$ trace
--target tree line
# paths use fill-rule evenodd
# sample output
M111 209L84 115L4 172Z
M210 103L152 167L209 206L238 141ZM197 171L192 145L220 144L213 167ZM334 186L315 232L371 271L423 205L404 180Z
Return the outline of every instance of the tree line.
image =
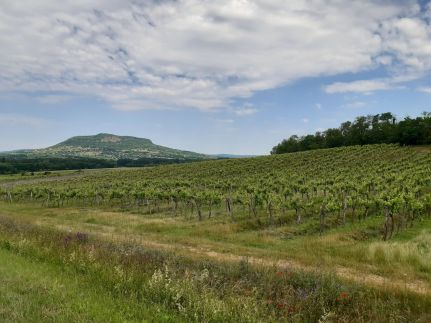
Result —
M53 158L49 157L32 158L16 157L2 156L0 159L0 174L13 174L27 172L45 171L64 170L84 169L107 168L116 167L116 162L112 160L99 159L95 158L87 158L83 157L77 158Z
M390 112L380 114L363 116L358 117L352 122L348 121L344 122L337 128L330 128L325 131L303 136L294 135L289 138L284 140L272 149L271 154L278 154L310 150L324 148L330 148L356 145L379 144L389 144L394 143L402 145L424 145L431 144L431 112L423 112L421 116L414 118L407 117L402 120L398 121L394 114Z
M195 160L179 159L147 158L135 159L123 159L115 160L95 158L79 157L70 157L66 158L62 157L40 157L36 158L9 156L8 155L0 157L0 174L14 174L28 172L46 171L67 170L90 169L105 168L128 167L138 167L153 166L165 164L174 164L194 161Z

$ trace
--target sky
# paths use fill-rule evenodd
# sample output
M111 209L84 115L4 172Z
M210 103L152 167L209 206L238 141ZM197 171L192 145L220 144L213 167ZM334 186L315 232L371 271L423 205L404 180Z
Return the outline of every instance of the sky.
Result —
M268 154L274 145L293 134L302 135L324 130L361 115L393 112L400 118L419 115L422 111L431 111L431 2L414 0L220 0L80 0L68 1L46 0L1 0L0 5L0 151L47 147L75 135L91 135L103 132L148 138L159 145L205 153Z

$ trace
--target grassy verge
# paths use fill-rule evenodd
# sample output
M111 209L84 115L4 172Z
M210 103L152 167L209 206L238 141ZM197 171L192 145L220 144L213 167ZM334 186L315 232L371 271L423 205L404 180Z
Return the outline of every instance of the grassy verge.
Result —
M158 307L148 304L136 302L129 298L119 298L106 292L102 286L90 283L66 267L54 263L27 258L8 249L4 245L0 252L0 322L124 322L179 322L180 318L174 313L163 311Z
M0 269L4 282L1 288L0 306L4 320L15 321L86 321L109 321L176 320L218 322L333 321L343 322L364 321L425 322L431 318L431 299L403 291L379 290L343 282L330 275L272 268L263 269L255 268L244 260L235 264L185 258L171 253L152 250L130 243L108 243L81 232L67 233L19 222L2 217L0 223ZM71 316L76 312L78 316Z
M300 264L330 270L336 267L346 267L361 273L380 275L388 280L395 279L408 282L417 282L429 287L431 280L431 220L418 221L413 227L403 231L388 242L383 242L380 237L381 219L376 217L330 230L320 237L318 233L301 234L305 227L315 225L308 223L301 226L289 225L266 227L262 229L245 229L248 219L233 223L225 217L217 217L201 222L180 217L166 217L162 214L155 214L151 217L136 214L84 208L42 208L33 204L14 204L0 203L0 212L28 222L48 227L55 227L64 231L78 231L91 233L105 239L116 241L130 241L136 244L160 243L168 245L180 252L186 253L191 250L200 253L216 252L221 254L254 257L273 261L286 260L294 260Z

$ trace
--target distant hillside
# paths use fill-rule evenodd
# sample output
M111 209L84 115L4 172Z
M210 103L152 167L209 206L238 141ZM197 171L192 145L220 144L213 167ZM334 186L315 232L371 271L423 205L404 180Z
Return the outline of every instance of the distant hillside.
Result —
M91 136L79 136L73 137L53 146L42 149L16 151L11 153L16 156L25 156L28 158L61 158L70 157L75 158L80 157L113 160L130 159L128 160L149 159L161 159L192 160L209 159L214 157L202 154L174 149L154 144L151 140L147 139L128 136L120 136L104 133Z

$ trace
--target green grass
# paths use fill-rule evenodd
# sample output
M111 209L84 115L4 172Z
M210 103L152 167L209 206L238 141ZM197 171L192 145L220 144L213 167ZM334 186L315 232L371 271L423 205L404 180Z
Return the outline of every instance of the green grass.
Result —
M301 232L302 227L278 226L266 227L261 230L245 230L243 222L233 223L225 217L215 217L209 220L203 225L197 220L189 220L182 218L165 217L161 214L148 218L144 216L125 212L116 212L85 208L43 208L28 204L16 204L0 203L1 213L12 216L23 221L66 231L78 231L92 233L108 240L147 244L159 243L191 257L204 255L209 251L220 253L220 258L231 255L254 257L269 261L292 260L302 266L316 267L330 271L335 267L345 267L359 274L374 274L381 275L389 281L392 279L405 280L413 282L420 281L425 286L431 286L431 263L427 260L431 256L427 249L431 242L431 220L420 221L413 227L403 231L390 242L381 241L380 231L382 226L382 219L374 217L364 221L335 228L320 236L317 232L313 234L295 234L295 230ZM385 260L378 254L384 254Z
M254 267L246 261L229 262L192 259L169 252L162 252L119 241L107 243L81 233L66 233L0 217L0 271L2 279L0 290L1 317L4 321L17 322L58 321L65 322L88 321L105 322L146 321L244 322L317 321L326 316L332 320L341 322L360 321L382 321L388 319L399 322L426 322L431 316L431 300L407 290L371 288L339 280L333 275L317 272L305 272L298 270Z
M23 257L4 249L0 249L0 322L117 322L177 322L181 321L174 313L164 312L158 307L147 304L142 304L127 298L120 298L110 295L103 287L87 281L82 277L62 266L47 262L41 262Z

